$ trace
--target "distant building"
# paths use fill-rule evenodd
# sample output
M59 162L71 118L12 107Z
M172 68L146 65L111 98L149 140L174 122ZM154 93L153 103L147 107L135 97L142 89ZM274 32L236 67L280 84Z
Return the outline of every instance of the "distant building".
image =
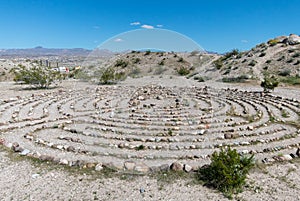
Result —
M57 71L63 74L68 74L69 72L69 68L67 67L59 67L57 68L53 68L53 70Z

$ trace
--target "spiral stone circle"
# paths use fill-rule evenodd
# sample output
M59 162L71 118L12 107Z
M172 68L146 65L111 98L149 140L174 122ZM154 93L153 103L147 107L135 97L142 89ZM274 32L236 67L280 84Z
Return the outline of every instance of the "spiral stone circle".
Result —
M279 160L289 160L296 156L295 151L299 145L300 133L297 126L300 110L300 101L255 91L247 91L228 88L219 89L205 86L174 87L155 84L147 84L142 86L93 86L74 90L58 89L50 92L44 91L33 95L0 100L0 119L1 143L22 155L70 166L75 166L100 170L105 166L119 170L145 172L172 169L190 171L196 170L199 166L209 163L211 154L220 148L230 146L238 150L242 154L254 154L256 159L265 162L271 162Z

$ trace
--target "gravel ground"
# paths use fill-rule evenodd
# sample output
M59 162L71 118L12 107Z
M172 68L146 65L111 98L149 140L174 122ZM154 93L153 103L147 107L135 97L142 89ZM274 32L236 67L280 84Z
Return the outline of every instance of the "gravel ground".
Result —
M159 177L144 176L132 177L127 175L128 179L123 179L118 176L108 177L99 173L87 174L80 172L65 170L67 169L50 164L34 162L30 160L20 158L17 154L12 154L8 151L0 148L0 200L121 200L223 200L227 200L223 195L213 189L209 189L201 185L191 184L191 179L172 179L165 182L159 181ZM264 166L260 168L256 168L249 176L248 181L249 186L240 194L234 199L239 200L300 200L300 196L299 192L300 188L300 172L298 171L300 164L298 159L290 162L274 164L270 166ZM170 78L163 79L153 78L144 78L142 79L129 79L125 81L124 85L135 83L145 84L158 83L162 83L166 85L173 85L188 86L195 85L194 81L181 78L173 78L170 83ZM9 83L0 83L1 90L0 95L3 97L14 97L17 95L21 96L36 93L35 91L19 90L20 86ZM286 97L300 99L299 88L277 88L274 93ZM203 84L216 87L232 87L241 88L245 90L261 90L261 88L247 85L243 85L214 83L205 83ZM72 82L64 82L64 88L73 87L84 87L88 85L87 83L79 84Z

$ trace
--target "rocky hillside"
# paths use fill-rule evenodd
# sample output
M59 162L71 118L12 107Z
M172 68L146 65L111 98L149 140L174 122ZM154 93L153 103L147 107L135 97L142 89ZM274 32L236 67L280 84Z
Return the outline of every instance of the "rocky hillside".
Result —
M265 43L260 44L248 51L242 52L235 50L224 55L218 59L213 62L215 67L219 70L220 74L224 77L230 78L240 76L240 77L251 78L261 80L264 72L266 72L285 77L286 76L300 76L300 36L292 34L289 36L283 36L275 38L270 40Z

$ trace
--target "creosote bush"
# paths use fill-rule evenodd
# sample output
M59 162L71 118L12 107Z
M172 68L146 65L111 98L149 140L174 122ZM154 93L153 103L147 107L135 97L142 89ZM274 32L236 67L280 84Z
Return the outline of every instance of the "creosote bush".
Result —
M211 164L201 167L198 171L199 179L205 182L206 185L213 187L219 190L224 193L224 195L228 197L232 197L232 194L239 193L246 182L245 181L250 169L254 166L254 155L249 157L245 156L241 156L235 149L233 150L229 148L225 150L223 148L219 153L215 151L212 155L211 160Z
M20 64L19 65L11 70L11 71L14 75L14 81L20 83L28 84L31 85L36 88L43 89L48 88L52 83L61 79L62 77L60 73L56 71L49 67L38 65L34 65L31 67L27 67Z
M273 91L275 88L276 87L279 85L279 82L277 78L273 75L272 76L270 75L266 75L265 74L264 79L261 83L261 88L262 86L265 92L270 92L271 89Z

